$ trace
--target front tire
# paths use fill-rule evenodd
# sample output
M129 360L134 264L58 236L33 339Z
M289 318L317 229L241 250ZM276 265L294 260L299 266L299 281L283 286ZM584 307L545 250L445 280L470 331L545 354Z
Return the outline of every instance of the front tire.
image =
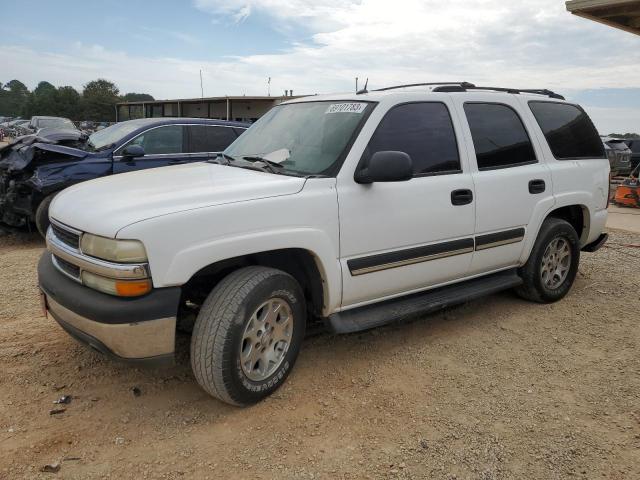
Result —
M303 293L295 279L283 271L259 266L253 266L240 269L228 275L213 289L202 306L195 323L191 341L191 365L197 381L205 391L224 402L239 406L254 404L272 393L283 384L294 365L304 336L306 320L306 307Z
M571 289L577 273L580 256L580 245L579 238L573 226L564 220L551 217L544 221L527 263L520 269L519 273L523 281L523 285L516 289L517 294L525 299L542 303L551 303L562 299Z
M46 237L47 230L50 224L49 215L49 208L52 201L56 194L51 194L43 199L36 209L34 220L37 229L40 234L43 238Z

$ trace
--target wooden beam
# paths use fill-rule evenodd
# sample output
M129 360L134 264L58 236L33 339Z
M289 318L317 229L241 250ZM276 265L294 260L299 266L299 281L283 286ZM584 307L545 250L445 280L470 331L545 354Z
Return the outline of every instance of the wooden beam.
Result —
M636 35L640 35L640 29L634 28L628 25L619 23L606 19L593 16L586 12L579 12L575 11L577 12L572 12L573 14L596 22L604 24L611 27L617 28L622 30Z

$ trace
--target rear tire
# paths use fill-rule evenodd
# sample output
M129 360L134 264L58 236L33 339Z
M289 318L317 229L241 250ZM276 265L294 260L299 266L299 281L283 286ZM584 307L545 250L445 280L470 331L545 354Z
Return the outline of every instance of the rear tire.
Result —
M568 293L572 286L578 269L580 254L580 245L579 238L573 226L564 220L552 217L546 219L543 223L529 258L525 265L518 271L524 284L516 289L516 293L524 299L541 303L550 303L560 300Z
M37 207L34 220L38 231L42 237L46 237L46 233L48 228L50 224L49 215L49 207L52 201L56 194L51 194L43 199L41 203Z
M191 341L191 364L196 380L205 391L224 402L239 406L249 405L258 402L272 393L283 384L294 365L304 336L306 320L306 307L303 293L295 279L283 271L259 266L252 266L239 269L225 277L211 292L204 303L196 320Z

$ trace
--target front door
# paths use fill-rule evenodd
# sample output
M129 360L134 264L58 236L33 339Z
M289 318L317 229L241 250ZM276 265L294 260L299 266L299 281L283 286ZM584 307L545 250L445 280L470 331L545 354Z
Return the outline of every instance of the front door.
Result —
M473 235L475 218L474 187L465 159L463 145L458 142L450 111L451 106L444 102L417 102L395 106L387 112L372 137L363 155L362 162L366 162L376 151L403 151L412 158L414 177L408 181L388 183L357 184L351 176L338 177L338 197L340 220L340 256L343 278L343 307L351 307L456 280L467 275L473 254Z
M114 154L114 158L113 169L114 173L120 173L137 170L177 164L186 163L184 152L186 152L186 143L185 126L181 125L163 125L165 126L154 127L140 134L118 149ZM131 158L121 156L123 151L128 145L139 145L144 149L145 155L141 157Z

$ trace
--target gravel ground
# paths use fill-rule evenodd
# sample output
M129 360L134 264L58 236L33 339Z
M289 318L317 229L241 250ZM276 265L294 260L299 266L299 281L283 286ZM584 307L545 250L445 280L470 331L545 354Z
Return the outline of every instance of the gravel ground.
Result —
M44 244L34 236L6 235L0 241L0 372L0 479L179 478L324 478L535 479L640 479L640 331L638 324L640 257L640 236L616 231L607 247L594 254L584 254L576 284L567 299L552 305L529 304L506 292L409 323L342 337L320 335L307 340L290 379L274 396L254 407L240 410L215 401L198 388L188 367L187 338L179 338L178 366L160 371L135 369L112 362L77 344L51 320L41 316L36 287L35 266ZM39 472L44 465L59 462L57 474ZM52 404L61 395L72 395L69 405ZM50 409L63 407L67 411L50 416Z

